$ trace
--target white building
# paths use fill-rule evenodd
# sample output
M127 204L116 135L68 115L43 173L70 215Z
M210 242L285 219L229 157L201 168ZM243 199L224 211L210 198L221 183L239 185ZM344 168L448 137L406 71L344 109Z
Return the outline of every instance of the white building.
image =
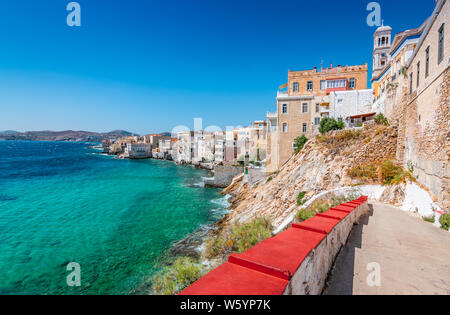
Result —
M367 89L365 90L352 90L331 92L329 97L330 101L329 108L329 117L346 122L346 127L352 127L366 120L363 118L368 118L377 114L376 110L374 111L373 105L374 97L372 89ZM357 119L361 117L361 121Z
M151 154L152 148L151 144L143 143L128 143L125 149L125 157L127 157L131 159L142 159L151 157Z

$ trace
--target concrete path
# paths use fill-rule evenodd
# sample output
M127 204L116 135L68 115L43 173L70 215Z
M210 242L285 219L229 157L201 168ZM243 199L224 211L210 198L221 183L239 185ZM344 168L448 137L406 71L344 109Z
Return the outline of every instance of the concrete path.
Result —
M324 294L344 295L377 294L411 294L415 295L430 294L450 294L450 233L442 230L429 223L391 206L372 202L372 214L364 219L359 225L354 226L347 243L338 256L335 266L330 275ZM368 286L367 277L371 285L375 285L380 279L380 286ZM379 265L379 278L377 271Z

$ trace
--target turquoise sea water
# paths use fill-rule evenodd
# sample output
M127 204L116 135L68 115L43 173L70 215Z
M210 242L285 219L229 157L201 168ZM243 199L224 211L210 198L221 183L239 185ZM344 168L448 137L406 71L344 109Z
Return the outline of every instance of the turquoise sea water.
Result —
M0 141L0 294L113 294L146 293L145 287L155 269L155 265L167 252L173 243L185 237L202 226L215 222L226 212L223 197L218 190L202 188L199 184L202 176L207 176L207 172L187 166L177 166L171 162L150 160L131 161L119 160L97 154L92 150L88 150L86 143L39 142L20 142ZM71 288L66 285L66 267L69 262L78 262L81 266L81 288Z

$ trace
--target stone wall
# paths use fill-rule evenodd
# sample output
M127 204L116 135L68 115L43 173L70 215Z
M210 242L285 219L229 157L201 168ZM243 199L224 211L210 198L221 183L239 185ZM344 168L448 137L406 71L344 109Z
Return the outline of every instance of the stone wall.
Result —
M231 184L233 180L233 178L242 173L243 173L243 168L239 166L222 166L218 165L214 167L214 176L213 180L212 178L207 181L205 181L205 185L208 186L214 187L225 188Z

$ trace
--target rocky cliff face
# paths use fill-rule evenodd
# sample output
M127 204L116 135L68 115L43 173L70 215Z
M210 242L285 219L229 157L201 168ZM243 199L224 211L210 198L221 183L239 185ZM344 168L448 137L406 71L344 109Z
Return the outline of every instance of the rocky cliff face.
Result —
M297 197L300 192L306 192L306 198L331 189L359 184L347 175L347 171L359 164L380 161L388 159L395 159L397 142L397 129L394 125L389 127L377 125L371 125L360 131L345 131L335 132L310 140L299 154L295 155L282 167L278 173L269 176L250 188L243 176L236 178L230 186L224 190L225 194L231 195L232 211L225 219L225 223L234 221L245 222L250 220L256 216L263 216L271 218L275 227L297 211Z

